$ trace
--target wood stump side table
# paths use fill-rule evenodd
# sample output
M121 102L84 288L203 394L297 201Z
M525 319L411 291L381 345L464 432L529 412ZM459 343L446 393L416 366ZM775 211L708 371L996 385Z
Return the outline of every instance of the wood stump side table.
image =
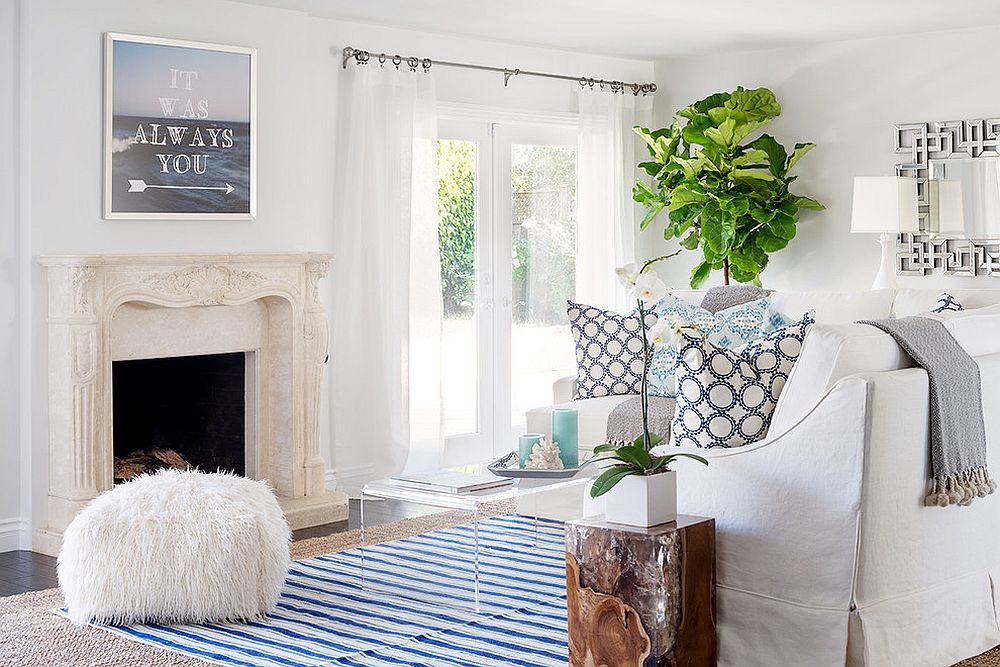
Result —
M639 528L606 522L601 516L566 523L566 547L569 662L570 667L605 665L609 667L708 666L717 663L715 576L715 520L710 518L680 515L676 521L648 528Z

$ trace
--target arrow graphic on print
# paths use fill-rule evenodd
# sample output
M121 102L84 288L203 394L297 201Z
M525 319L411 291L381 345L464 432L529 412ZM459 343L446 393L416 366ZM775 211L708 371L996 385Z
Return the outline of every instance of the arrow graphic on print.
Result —
M223 186L193 186L148 184L143 180L139 179L135 180L129 179L129 187L128 192L136 192L141 193L148 189L152 189L156 188L161 189L201 190L222 190L227 195L233 192L235 188L227 183Z

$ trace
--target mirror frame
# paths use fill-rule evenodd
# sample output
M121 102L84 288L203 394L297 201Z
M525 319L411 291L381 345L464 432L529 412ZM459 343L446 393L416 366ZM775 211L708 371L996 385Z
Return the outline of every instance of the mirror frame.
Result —
M991 157L1000 158L1000 118L900 124L894 125L894 147L896 155L906 155L908 160L894 165L897 176L917 178L918 206L921 230L928 230L929 208L927 197L927 185L930 161ZM937 237L923 231L917 234L906 233L900 234L897 252L897 275L922 276L940 272L945 275L966 276L1000 276L1000 239L978 239Z

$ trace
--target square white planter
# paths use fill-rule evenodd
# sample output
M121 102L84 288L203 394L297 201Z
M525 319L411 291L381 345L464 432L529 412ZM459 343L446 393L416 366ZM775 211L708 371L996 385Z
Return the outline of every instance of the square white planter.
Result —
M650 476L631 475L624 478L605 494L605 519L609 522L642 527L649 527L676 520L677 512L676 471L669 471Z

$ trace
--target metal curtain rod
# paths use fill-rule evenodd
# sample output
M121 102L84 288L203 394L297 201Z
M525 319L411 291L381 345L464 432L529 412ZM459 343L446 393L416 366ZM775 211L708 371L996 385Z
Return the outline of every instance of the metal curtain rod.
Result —
M347 68L348 63L352 59L359 65L365 65L374 57L381 66L388 62L398 68L404 64L412 71L422 70L429 71L433 65L503 73L505 88L513 76L522 75L572 81L578 82L582 86L608 88L613 92L624 92L629 89L635 96L655 93L657 88L655 83L634 83L548 73L534 71L438 60L432 60L428 58L407 57L382 53L373 53L348 46L343 49L343 69Z

